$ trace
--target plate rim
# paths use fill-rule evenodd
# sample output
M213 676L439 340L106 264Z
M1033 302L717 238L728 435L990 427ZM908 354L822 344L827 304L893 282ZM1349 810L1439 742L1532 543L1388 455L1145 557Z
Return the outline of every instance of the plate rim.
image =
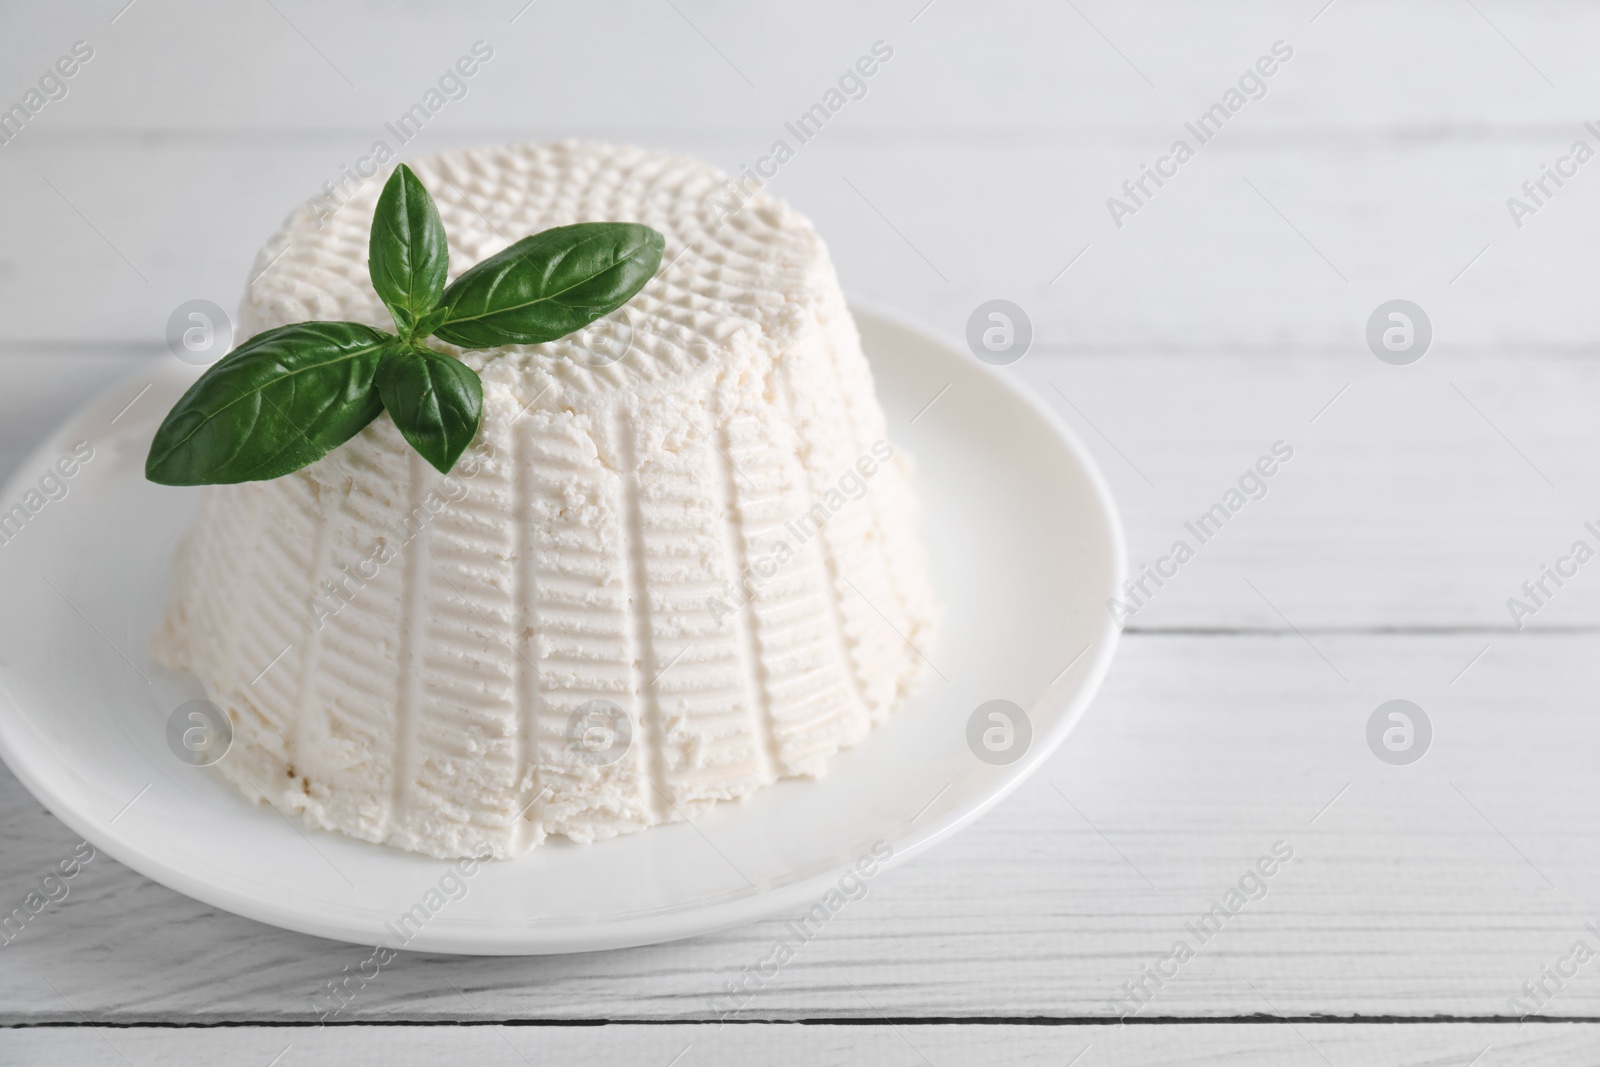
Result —
M457 955L540 955L599 951L664 943L741 926L817 898L852 867L849 861L789 884L732 899L684 907L671 913L557 927L529 927L506 924L483 928L425 928L406 946L408 950ZM83 809L72 793L58 788L31 767L11 736L19 726L6 706L0 704L0 759L45 808L77 835L138 874L204 904L278 928L351 944L368 944L368 939L342 922L282 902L250 897L201 877L118 835L110 822ZM881 871L897 866L939 845L995 808L1034 774L1075 729L1099 691L1120 643L1121 630L1107 611L1093 641L1086 675L1051 728L1034 737L1026 753L983 789L973 801L890 843L893 854L879 864ZM975 360L948 335L907 313L874 300L851 296L846 303L858 323L873 318L965 361L1036 416L1072 456L1099 508L1109 546L1114 588L1127 577L1127 548L1120 514L1102 470L1074 430L1043 399L998 368ZM40 462L47 462L67 429L150 369L126 373L78 407L33 449L0 489L0 500L11 500ZM1034 703L1045 701L1059 680L1049 684Z

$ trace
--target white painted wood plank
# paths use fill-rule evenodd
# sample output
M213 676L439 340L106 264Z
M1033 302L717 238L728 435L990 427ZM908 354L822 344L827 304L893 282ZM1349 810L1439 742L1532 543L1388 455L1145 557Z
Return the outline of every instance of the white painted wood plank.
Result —
M1445 0L1389 5L1377 0L1287 6L1263 0L1196 5L1174 0L1066 5L1020 0L974 5L908 0L869 5L830 0L802 5L731 6L688 0L670 6L648 0L618 0L602 5L526 4L526 0L376 10L363 5L280 0L274 10L181 0L118 13L122 4L60 4L8 11L0 61L13 75L5 91L16 96L76 38L89 39L97 50L65 100L49 104L35 121L37 129L375 127L415 102L469 43L481 37L498 50L463 100L446 105L433 121L454 127L524 124L586 128L764 128L814 102L867 44L880 37L896 46L896 81L875 86L854 121L873 128L1165 128L1211 104L1277 38L1297 49L1285 79L1273 83L1260 119L1269 124L1492 126L1505 123L1584 121L1600 80L1584 44L1600 29L1600 13L1581 3L1480 3L1480 13ZM604 54L606 77L595 77L595 56Z
M81 1067L179 1062L200 1067L271 1063L275 1067L327 1064L342 1067L425 1067L467 1056L486 1067L535 1063L677 1067L763 1063L853 1065L865 1062L912 1067L953 1064L1082 1065L1304 1065L1384 1063L1398 1067L1570 1065L1584 1061L1600 1038L1600 1028L1591 1025L1437 1024L1398 1025L1299 1023L1176 1024L1148 1027L1074 1026L1060 1027L955 1025L703 1026L617 1025L594 1028L467 1027L231 1028L210 1030L90 1029L0 1031L0 1055L21 1067Z
M1598 325L1582 267L1600 226L1600 203L1583 171L1518 230L1505 201L1583 136L1598 78L1580 44L1600 13L1572 4L1481 11L1444 1L1401 8L1345 0L1316 20L1262 3L1071 8L1020 2L977 10L939 2L910 24L918 3L873 10L850 4L744 12L639 0L617 7L535 5L512 27L515 10L373 12L361 6L138 6L110 26L99 12L52 7L6 15L14 32L0 35L6 70L41 71L78 35L102 42L66 98L47 106L13 143L0 147L0 195L10 207L0 278L0 339L157 340L173 306L202 293L232 307L257 249L281 218L384 136L405 154L514 138L609 137L704 155L733 170L788 135L798 152L772 186L818 222L849 286L958 329L976 303L1001 293L1031 310L1042 343L1082 346L1323 346L1359 355L1362 324L1380 302L1403 295L1430 310L1441 346L1585 346ZM1298 43L1266 97L1247 106L1121 229L1107 204L1281 35ZM501 48L459 100L404 146L384 129L480 34ZM898 42L896 55L814 140L800 146L782 125L827 92L840 71L880 36ZM605 38L606 78L584 49L549 44Z
M29 351L17 353L0 353L0 454L0 480L8 479L31 451L88 400L147 361L149 356L132 353L126 347L98 352ZM8 507L14 502L7 500L2 507Z
M1595 921L1593 667L1584 630L1600 625L1600 584L1581 574L1515 636L1504 602L1600 517L1589 403L1596 318L1587 268L1600 217L1584 171L1518 230L1504 200L1579 137L1600 81L1586 51L1600 13L1581 5L1340 3L1321 13L1260 4L904 5L741 10L699 4L537 5L511 26L520 1L464 14L324 5L218 9L197 5L37 7L0 16L0 70L40 72L74 38L93 39L98 57L0 159L7 236L0 258L0 471L95 382L127 366L121 345L158 353L166 314L195 295L235 304L255 249L287 210L353 158L477 36L499 49L466 100L448 106L408 151L525 137L603 136L705 155L730 168L751 160L876 36L895 42L896 60L773 183L827 236L847 286L959 334L978 301L1006 295L1033 315L1040 351L1011 369L1081 432L1117 487L1135 562L1152 561L1277 438L1293 442L1297 457L1133 621L1139 629L1272 630L1263 637L1132 636L1103 700L1049 774L938 853L887 877L757 995L741 1017L976 1015L1095 1017L1275 840L1293 841L1298 858L1171 981L1145 1014L1225 1016L1261 1011L1260 994L1290 1012L1498 1015ZM0 1010L8 1021L94 1019L311 1019L310 997L362 953L217 914L100 858L11 946L0 979ZM679 945L572 959L480 961L409 956L347 1011L365 1021L468 1016L706 1018L719 986L765 955L781 928L768 922ZM1120 230L1104 202L1280 35L1297 51L1274 83ZM1117 1032L1166 1043L1105 1056L1322 1062L1288 1029L1154 1026ZM10 908L74 842L0 773L0 905ZM722 1032L760 1043L705 1060L919 1058L885 1029L741 1027ZM1334 1063L1478 1054L1463 1027L1328 1027L1312 1037ZM1377 702L1402 695L1434 712L1436 750L1413 768L1384 767L1366 750L1361 728ZM1428 359L1409 369L1378 365L1360 336L1375 304L1402 295L1428 308L1438 335ZM928 1056L1069 1060L1082 1027L1044 1028L1034 1044L979 1028L929 1028ZM486 1031L361 1031L329 1054L399 1060L448 1038L513 1051ZM1485 1033L1506 1062L1572 1062L1590 1031L1535 1025ZM0 1058L114 1056L92 1031L0 1031ZM609 1031L516 1030L539 1051L593 1059ZM1600 991L1586 968L1551 1001L1551 1014L1600 1016ZM229 1063L260 1031L225 1030L180 1053ZM120 1031L150 1059L182 1050L171 1034ZM638 1050L676 1055L674 1028L640 1029ZM582 47L600 30L608 43L605 79ZM1429 637L1341 632L1392 629L1462 630Z
M1119 230L1105 203L1163 144L1137 134L990 141L981 135L908 134L900 138L829 128L777 175L771 188L816 221L848 289L904 308L958 333L978 303L1002 295L1028 310L1041 348L1204 351L1233 346L1273 355L1308 346L1365 361L1364 324L1380 303L1402 297L1422 305L1434 323L1435 359L1460 351L1586 351L1599 323L1583 265L1600 228L1600 199L1577 183L1519 231L1504 208L1507 196L1569 139L1565 133L1436 139L1385 133L1344 137L1220 138ZM249 137L213 142L86 135L11 145L0 168L0 192L14 207L0 264L0 341L132 341L155 347L172 308L198 295L235 308L257 251L282 220L352 158L357 145L337 138L310 145ZM768 147L768 136L633 130L618 138L701 156L733 170ZM406 153L594 131L504 128L487 131L427 131Z
M1586 521L1600 522L1596 428L1585 407L1599 385L1588 361L1445 354L1402 369L1364 355L1331 354L1290 360L1233 356L1156 358L1128 356L1027 360L1010 369L1080 433L1108 475L1125 518L1131 564L1136 572L1160 564L1180 540L1196 553L1163 587L1146 580L1132 627L1479 628L1514 633L1509 597L1533 603L1521 587L1583 539L1600 548ZM1537 615L1522 619L1528 629L1592 626L1600 616L1600 586L1581 571L1561 588L1546 581ZM1268 479L1245 477L1278 441L1295 451ZM1220 532L1197 521L1218 503L1236 508Z
M996 812L926 857L884 875L755 993L736 1018L873 1017L875 1008L894 1016L1107 1018L1125 1011L1114 1002L1183 939L1194 953L1139 1015L1232 1017L1263 1011L1253 985L1289 1015L1516 1016L1511 1000L1567 955L1600 915L1589 889L1600 877L1600 799L1593 787L1600 723L1590 712L1600 673L1587 636L1545 635L1496 645L1461 676L1484 642L1480 636L1315 635L1316 650L1291 633L1279 636L1130 636L1101 697L1065 749ZM98 857L81 872L64 902L41 913L0 955L0 1023L76 1019L61 995L95 1021L315 1021L323 984L359 966L370 950L278 931L201 906ZM469 1019L478 1008L497 1018L710 1019L726 1013L726 985L770 955L784 925L772 920L674 945L569 957L488 960L405 954L356 995L337 1020ZM10 909L76 842L7 776L0 788L0 906ZM1413 766L1387 766L1366 747L1365 723L1380 701L1413 699L1433 721L1433 748ZM1295 852L1251 902L1203 943L1185 924L1196 924L1280 840ZM1551 1016L1600 1017L1600 973L1591 962L1545 999Z
M1109 478L1126 523L1130 556L1136 567L1158 564L1180 538L1196 552L1161 589L1147 579L1140 609L1128 622L1136 628L1393 629L1476 629L1514 635L1509 598L1532 604L1521 587L1564 556L1579 537L1600 548L1584 522L1600 520L1600 427L1591 416L1591 398L1600 394L1600 366L1589 360L1554 357L1511 360L1478 354L1446 352L1405 369L1339 353L1303 354L1291 360L1244 354L1030 356L1001 372L1024 383L1081 435ZM84 397L138 363L135 356L87 358L22 350L0 356L8 383L0 392L0 472L10 472L36 439ZM1586 567L1560 589L1546 580L1546 605L1525 622L1529 631L1600 626L1600 574ZM1187 526L1219 502L1278 440L1295 450L1266 483L1266 497L1248 502L1203 544ZM938 432L942 407L961 403L954 393L940 400L916 423L919 430ZM904 425L925 402L917 395L891 425ZM933 398L947 382L929 378L924 397Z

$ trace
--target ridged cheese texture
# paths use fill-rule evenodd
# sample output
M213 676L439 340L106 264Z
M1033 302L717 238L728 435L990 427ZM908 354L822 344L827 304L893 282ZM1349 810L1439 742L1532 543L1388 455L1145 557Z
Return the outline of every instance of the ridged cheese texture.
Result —
M483 428L448 478L410 450L386 414L311 467L272 481L205 488L201 517L178 555L175 598L155 645L162 663L192 672L234 722L234 744L216 768L247 794L315 827L440 857L519 855L553 834L585 843L685 818L789 776L820 776L839 750L862 742L919 680L935 614L906 457L893 447L861 345L824 245L808 221L766 193L731 200L719 170L685 157L585 142L448 152L411 163L443 215L454 276L527 234L580 221L643 221L667 238L659 273L628 305L575 336L547 344L458 353L484 380ZM239 337L302 320L350 320L393 329L369 282L366 248L382 173L337 210L301 208L262 252L242 307Z

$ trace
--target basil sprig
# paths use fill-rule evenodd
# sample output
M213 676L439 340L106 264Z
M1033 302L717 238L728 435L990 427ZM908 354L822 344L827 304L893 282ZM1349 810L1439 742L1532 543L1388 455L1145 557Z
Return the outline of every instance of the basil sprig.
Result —
M654 275L663 251L663 236L646 225L623 223L573 225L553 228L523 239L465 272L442 293L450 312L436 333L441 339L467 349L508 343L535 344L554 340L580 329L626 302Z
M444 291L448 272L448 249L442 221L429 193L408 166L399 166L384 187L377 203L369 240L369 274L374 288L389 310L403 340L411 340L420 318L436 308Z
M172 408L155 435L145 466L148 480L165 485L225 484L276 478L308 465L343 443L386 410L407 442L440 472L447 474L478 432L482 415L482 383L475 370L424 343L430 335L468 350L548 342L570 334L622 306L642 289L659 267L664 241L660 232L636 223L585 223L553 228L523 239L463 273L447 287L448 251L444 229L432 197L408 166L399 165L379 196L369 241L369 271L373 287L393 317L396 335L350 322L310 322L284 326L255 335L206 371Z
M379 363L376 379L377 394L407 441L440 471L446 474L477 433L482 403L482 384L477 374L458 359L419 345L403 345L391 351Z
M210 369L173 407L155 436L146 463L146 477L161 484L186 485L272 479L302 468L357 433L383 409L374 385L383 350L394 338L370 327L348 322L309 322L280 327L255 335Z

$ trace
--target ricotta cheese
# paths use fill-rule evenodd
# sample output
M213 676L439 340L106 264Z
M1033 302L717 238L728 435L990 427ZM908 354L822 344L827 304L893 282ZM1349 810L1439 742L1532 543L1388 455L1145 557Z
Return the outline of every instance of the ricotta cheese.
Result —
M274 481L205 487L201 517L179 553L174 601L154 643L161 662L193 673L234 722L234 745L217 769L244 792L316 827L439 857L519 855L554 833L584 843L684 818L718 801L739 799L785 776L821 776L835 753L864 739L918 681L935 616L906 456L892 447L863 352L826 250L806 218L761 193L730 215L718 207L726 175L693 159L623 147L571 142L443 153L410 164L434 196L449 235L452 277L528 233L581 221L642 221L666 235L662 270L630 304L576 335L553 343L460 353L485 385L481 434L449 476L441 476L407 446L386 414L311 467ZM392 328L367 276L367 238L381 181L372 181L331 218L301 208L261 252L241 310L241 336L304 320L349 320Z

